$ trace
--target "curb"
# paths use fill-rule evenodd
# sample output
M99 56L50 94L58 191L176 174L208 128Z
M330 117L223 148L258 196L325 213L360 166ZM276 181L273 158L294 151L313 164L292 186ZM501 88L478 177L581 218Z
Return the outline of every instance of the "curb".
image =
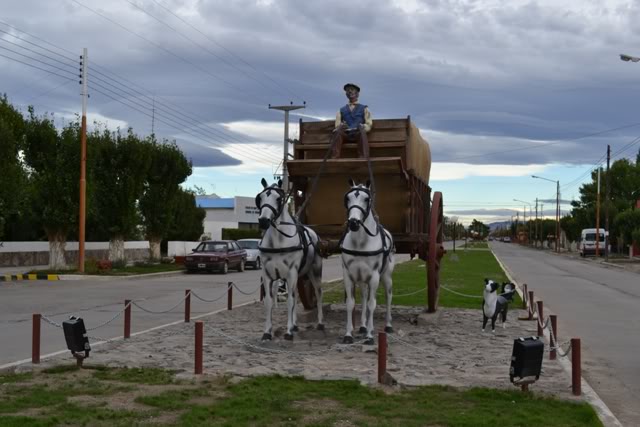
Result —
M14 275L0 275L0 282L29 281L39 280L50 281L57 281L62 280L60 275L54 274L18 274Z
M599 418L605 426L611 426L622 427L621 423L586 380L584 377L581 377L582 389L582 393L584 400L592 406L596 412ZM512 274L508 268L502 263L496 254L492 250L492 253L498 263L512 283L516 284L516 289L522 298L522 291L517 283L513 278ZM559 361L564 370L570 377L572 372L571 365L569 361L560 357L556 360ZM548 339L548 335L545 330L544 334Z

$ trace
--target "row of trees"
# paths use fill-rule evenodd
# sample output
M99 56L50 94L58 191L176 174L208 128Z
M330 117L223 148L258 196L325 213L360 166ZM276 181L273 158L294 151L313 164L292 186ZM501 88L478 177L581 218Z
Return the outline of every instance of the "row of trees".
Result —
M192 171L192 166L174 142L156 141L155 136L140 137L131 130L113 132L97 123L87 137L87 199L86 240L91 241L110 241L109 258L113 261L124 261L124 240L144 237L150 241L152 258L160 258L160 243L163 239L197 240L203 232L202 221L206 212L196 207L194 193L180 188ZM17 241L48 240L50 245L50 268L61 268L65 266L64 250L67 239L77 239L79 208L80 124L78 120L65 124L62 129L56 129L52 115L37 115L31 106L26 116L10 104L5 94L0 100L0 221L0 239Z

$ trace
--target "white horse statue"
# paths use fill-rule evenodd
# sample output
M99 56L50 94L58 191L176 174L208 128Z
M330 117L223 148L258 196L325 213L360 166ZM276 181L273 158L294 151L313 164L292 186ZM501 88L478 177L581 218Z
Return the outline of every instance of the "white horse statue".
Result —
M353 332L352 315L355 304L355 286L360 284L362 295L362 304L361 325L358 333L366 333L366 344L374 344L373 318L376 305L376 295L380 280L384 286L386 294L386 321L385 332L393 332L391 321L392 275L395 263L394 258L395 250L391 234L377 221L372 212L372 197L369 180L365 185L355 183L352 179L348 179L351 189L344 195L344 205L347 211L347 227L341 240L340 247L342 254L343 273L347 307L347 326L346 333L343 339L343 343L353 343Z
M286 207L286 196L281 180L269 187L264 177L261 182L264 189L255 197L256 205L260 211L259 218L259 227L265 231L259 246L261 252L262 268L261 284L264 289L264 304L266 317L264 333L261 340L272 340L272 310L274 301L277 297L278 287L274 282L285 281L288 293L287 302L287 330L284 336L286 340L293 340L293 332L298 331L296 319L296 287L298 278L306 275L314 287L317 301L318 320L317 329L324 330L322 307L322 291L321 287L322 269L322 259L318 249L319 238L313 230L293 220Z

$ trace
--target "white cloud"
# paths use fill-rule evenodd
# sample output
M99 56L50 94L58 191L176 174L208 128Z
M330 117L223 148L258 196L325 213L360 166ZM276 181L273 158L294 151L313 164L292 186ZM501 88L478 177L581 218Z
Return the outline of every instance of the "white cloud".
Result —
M248 120L223 123L222 124L227 130L247 136L262 142L282 142L284 137L284 121L275 122ZM289 137L292 138L298 136L298 125L297 121L291 121L289 127Z
M460 163L433 163L431 168L430 181L460 180L471 177L520 177L542 172L546 169L547 165L506 165L494 164L483 165Z

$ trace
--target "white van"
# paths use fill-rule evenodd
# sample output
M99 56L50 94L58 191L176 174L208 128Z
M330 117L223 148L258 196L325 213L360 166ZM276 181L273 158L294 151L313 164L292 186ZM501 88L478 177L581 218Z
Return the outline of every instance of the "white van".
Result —
M599 254L604 256L605 250L605 239L610 234L602 228L598 229L594 228L590 228L586 229L583 229L581 233L580 250L580 256L585 257L588 255L595 255L596 251L596 232L598 232L598 238Z

